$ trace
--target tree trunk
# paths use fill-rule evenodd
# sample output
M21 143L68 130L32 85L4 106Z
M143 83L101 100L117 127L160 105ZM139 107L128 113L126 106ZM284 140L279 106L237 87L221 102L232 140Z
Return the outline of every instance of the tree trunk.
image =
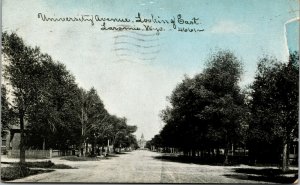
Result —
M45 150L45 136L43 139L43 150Z
M24 127L24 114L22 113L20 113L20 163L23 164L25 163L25 142Z
M282 160L282 171L285 172L288 170L288 146L286 142L284 141L283 145Z
M191 152L193 159L195 156L195 149L192 149Z
M94 155L95 153L95 144L96 143L92 142L92 147L91 154Z
M88 152L88 142L85 142L85 156L87 156Z
M104 147L102 143L102 146L100 148L100 156L104 155L103 154L103 149Z
M229 145L227 142L224 153L225 157L224 164L227 165L228 163L228 155L229 149Z
M84 127L83 129L84 125L84 111L82 106L81 108L81 136L80 151L79 156L84 156L84 145L85 141L83 137L84 135Z
M287 165L288 170L289 169L290 163L289 157L290 153L290 143L287 143L287 155L286 159L287 163L286 161Z
M107 145L107 154L111 153L110 152L109 148L110 144L109 145L109 140L108 138Z
M80 151L79 155L80 157L84 156L84 149L85 145L84 147L84 141L82 141L79 148L80 148Z
M216 156L218 159L220 156L220 150L218 146Z

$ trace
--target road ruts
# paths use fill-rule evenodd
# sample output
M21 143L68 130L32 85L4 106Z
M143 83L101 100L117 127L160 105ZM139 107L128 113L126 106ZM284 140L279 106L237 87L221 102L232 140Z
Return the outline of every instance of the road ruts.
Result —
M162 154L145 150L138 150L125 154L121 154L116 157L112 157L111 159L98 161L77 161L77 162L61 160L56 158L52 159L53 162L59 164L63 163L77 168L79 169L57 169L53 172L35 175L13 181L16 182L84 182L96 182L119 183L121 182L126 183L262 183L256 181L244 180L236 178L229 178L224 175L234 173L232 169L237 167L212 166L184 163L172 162L159 159Z

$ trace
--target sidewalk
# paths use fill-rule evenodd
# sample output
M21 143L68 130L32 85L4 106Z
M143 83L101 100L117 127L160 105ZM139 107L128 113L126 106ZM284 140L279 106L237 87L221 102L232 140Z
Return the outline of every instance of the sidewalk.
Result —
M27 159L24 161L29 162L35 162L50 161L57 165L60 164L64 164L78 169L84 167L88 166L92 164L96 164L94 163L98 161L71 161L62 159L63 156L57 156L59 157L54 157L50 159ZM1 155L1 167L7 167L11 165L9 164L2 164L2 162L19 162L19 158L9 158L5 155Z
M56 164L63 164L61 163L65 164L70 163L70 161L62 160L61 161L61 156L59 157L55 157L48 159L28 159L26 158L25 162L38 162L47 161L51 161ZM18 158L8 158L7 155L1 155L1 167L6 167L7 164L2 164L2 162L16 162L16 163L20 161L20 159Z
M1 155L1 162L19 162L19 158L8 158L7 155ZM51 160L51 162L53 158L51 159L26 159L27 162L31 162L42 161L46 161Z

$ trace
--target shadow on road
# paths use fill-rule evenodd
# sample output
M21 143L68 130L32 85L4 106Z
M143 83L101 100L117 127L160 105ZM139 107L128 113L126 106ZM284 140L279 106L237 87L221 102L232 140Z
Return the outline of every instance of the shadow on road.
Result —
M128 154L125 152L116 152L112 154L109 154L105 157L107 158L114 157L119 157L119 155Z
M127 154L127 152L115 152L115 154Z
M117 155L113 154L109 154L104 158L108 159L112 157L120 157Z
M284 173L279 169L267 168L263 169L243 168L234 168L233 170L234 174L225 174L226 177L231 178L243 180L247 180L262 181L274 183L280 183L289 184L295 182L295 181L298 177L298 170L290 170Z
M215 159L216 158L211 159L207 158L203 159L204 158L200 158L194 157L196 158L185 156L177 156L163 155L161 156L153 156L154 159L165 161L174 162L184 163L195 164L209 165L214 166L229 166L236 165L235 163L227 164L229 165L224 165L223 161L225 160L223 158Z

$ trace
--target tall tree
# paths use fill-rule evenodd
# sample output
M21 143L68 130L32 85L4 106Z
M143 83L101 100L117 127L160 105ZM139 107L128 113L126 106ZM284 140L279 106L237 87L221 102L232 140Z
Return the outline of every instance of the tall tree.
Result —
M12 108L18 116L20 128L20 163L25 163L25 132L24 130L25 118L27 115L29 108L34 105L34 101L40 98L39 88L42 84L41 80L43 75L43 70L40 63L38 59L40 55L39 48L32 48L25 45L22 39L18 37L15 33L10 34L6 33L3 33L2 38L4 56L4 60L8 60L8 65L4 66L4 77L8 80L11 85L13 89L12 93L13 97L13 104Z
M209 106L205 108L204 114L210 122L214 132L217 132L224 143L225 151L225 163L228 163L228 155L229 145L236 143L240 140L241 135L242 121L242 117L244 113L245 106L244 97L238 84L242 73L242 64L236 57L232 52L226 51L220 51L213 55L207 64L208 67L204 70L205 79L204 84L205 88L213 93L212 101Z
M278 61L274 58L266 57L262 58L258 64L258 70L252 87L253 91L252 96L253 99L251 103L252 121L250 126L252 138L261 142L272 144L276 143L281 145L281 165L284 172L288 169L288 145L297 137L298 119L298 110L299 102L298 104L299 86L299 57L298 53L293 53L290 58L288 63L283 63Z
M92 153L94 153L94 149L99 131L103 127L105 123L108 119L109 115L105 108L103 103L99 96L94 88L92 88L87 92L82 91L82 103L81 107L82 111L82 116L81 120L82 124L82 142L86 143L86 147L87 149L87 141L91 142L92 146Z
M67 71L65 66L58 62L54 62L49 55L43 54L40 58L44 72L44 82L39 91L41 98L36 100L28 111L28 124L27 128L30 129L30 134L34 135L34 137L30 137L29 145L40 148L41 141L37 143L31 140L43 141L43 149L47 148L66 149L72 144L77 144L75 133L77 133L77 137L78 139L79 125L79 118L77 113L80 106L78 100L80 96L79 89L75 82L75 78Z
M1 88L1 136L4 137L5 133L5 131L9 130L12 125L15 124L16 120L15 116L12 111L10 107L9 102L7 95L8 95L6 87L2 83Z
M27 146L37 148L54 148L64 150L76 146L81 148L83 144L92 143L92 153L94 151L96 143L105 137L112 138L119 132L126 133L126 142L137 127L131 127L126 124L126 119L110 119L113 117L106 110L102 101L94 88L92 88L88 91L79 88L75 81L75 77L67 70L65 65L52 59L49 55L41 53L38 47L33 48L24 44L23 40L14 33L3 33L2 41L5 64L4 67L4 76L12 87L12 109L15 115L17 115L21 133L20 146L20 162L25 163L25 125L27 134L33 137L27 137L28 141ZM8 125L7 113L9 109L6 99L4 86L2 89L2 121L4 126Z
M172 93L170 100L171 106L162 112L162 119L166 124L161 132L162 140L164 144L176 146L186 151L192 150L192 155L195 155L195 150L211 150L212 147L221 147L225 148L225 163L228 163L228 152L229 144L238 143L241 137L242 118L245 107L244 96L238 85L242 71L242 64L230 51L219 51L212 55L209 59L203 72L192 78L186 77L175 89Z

